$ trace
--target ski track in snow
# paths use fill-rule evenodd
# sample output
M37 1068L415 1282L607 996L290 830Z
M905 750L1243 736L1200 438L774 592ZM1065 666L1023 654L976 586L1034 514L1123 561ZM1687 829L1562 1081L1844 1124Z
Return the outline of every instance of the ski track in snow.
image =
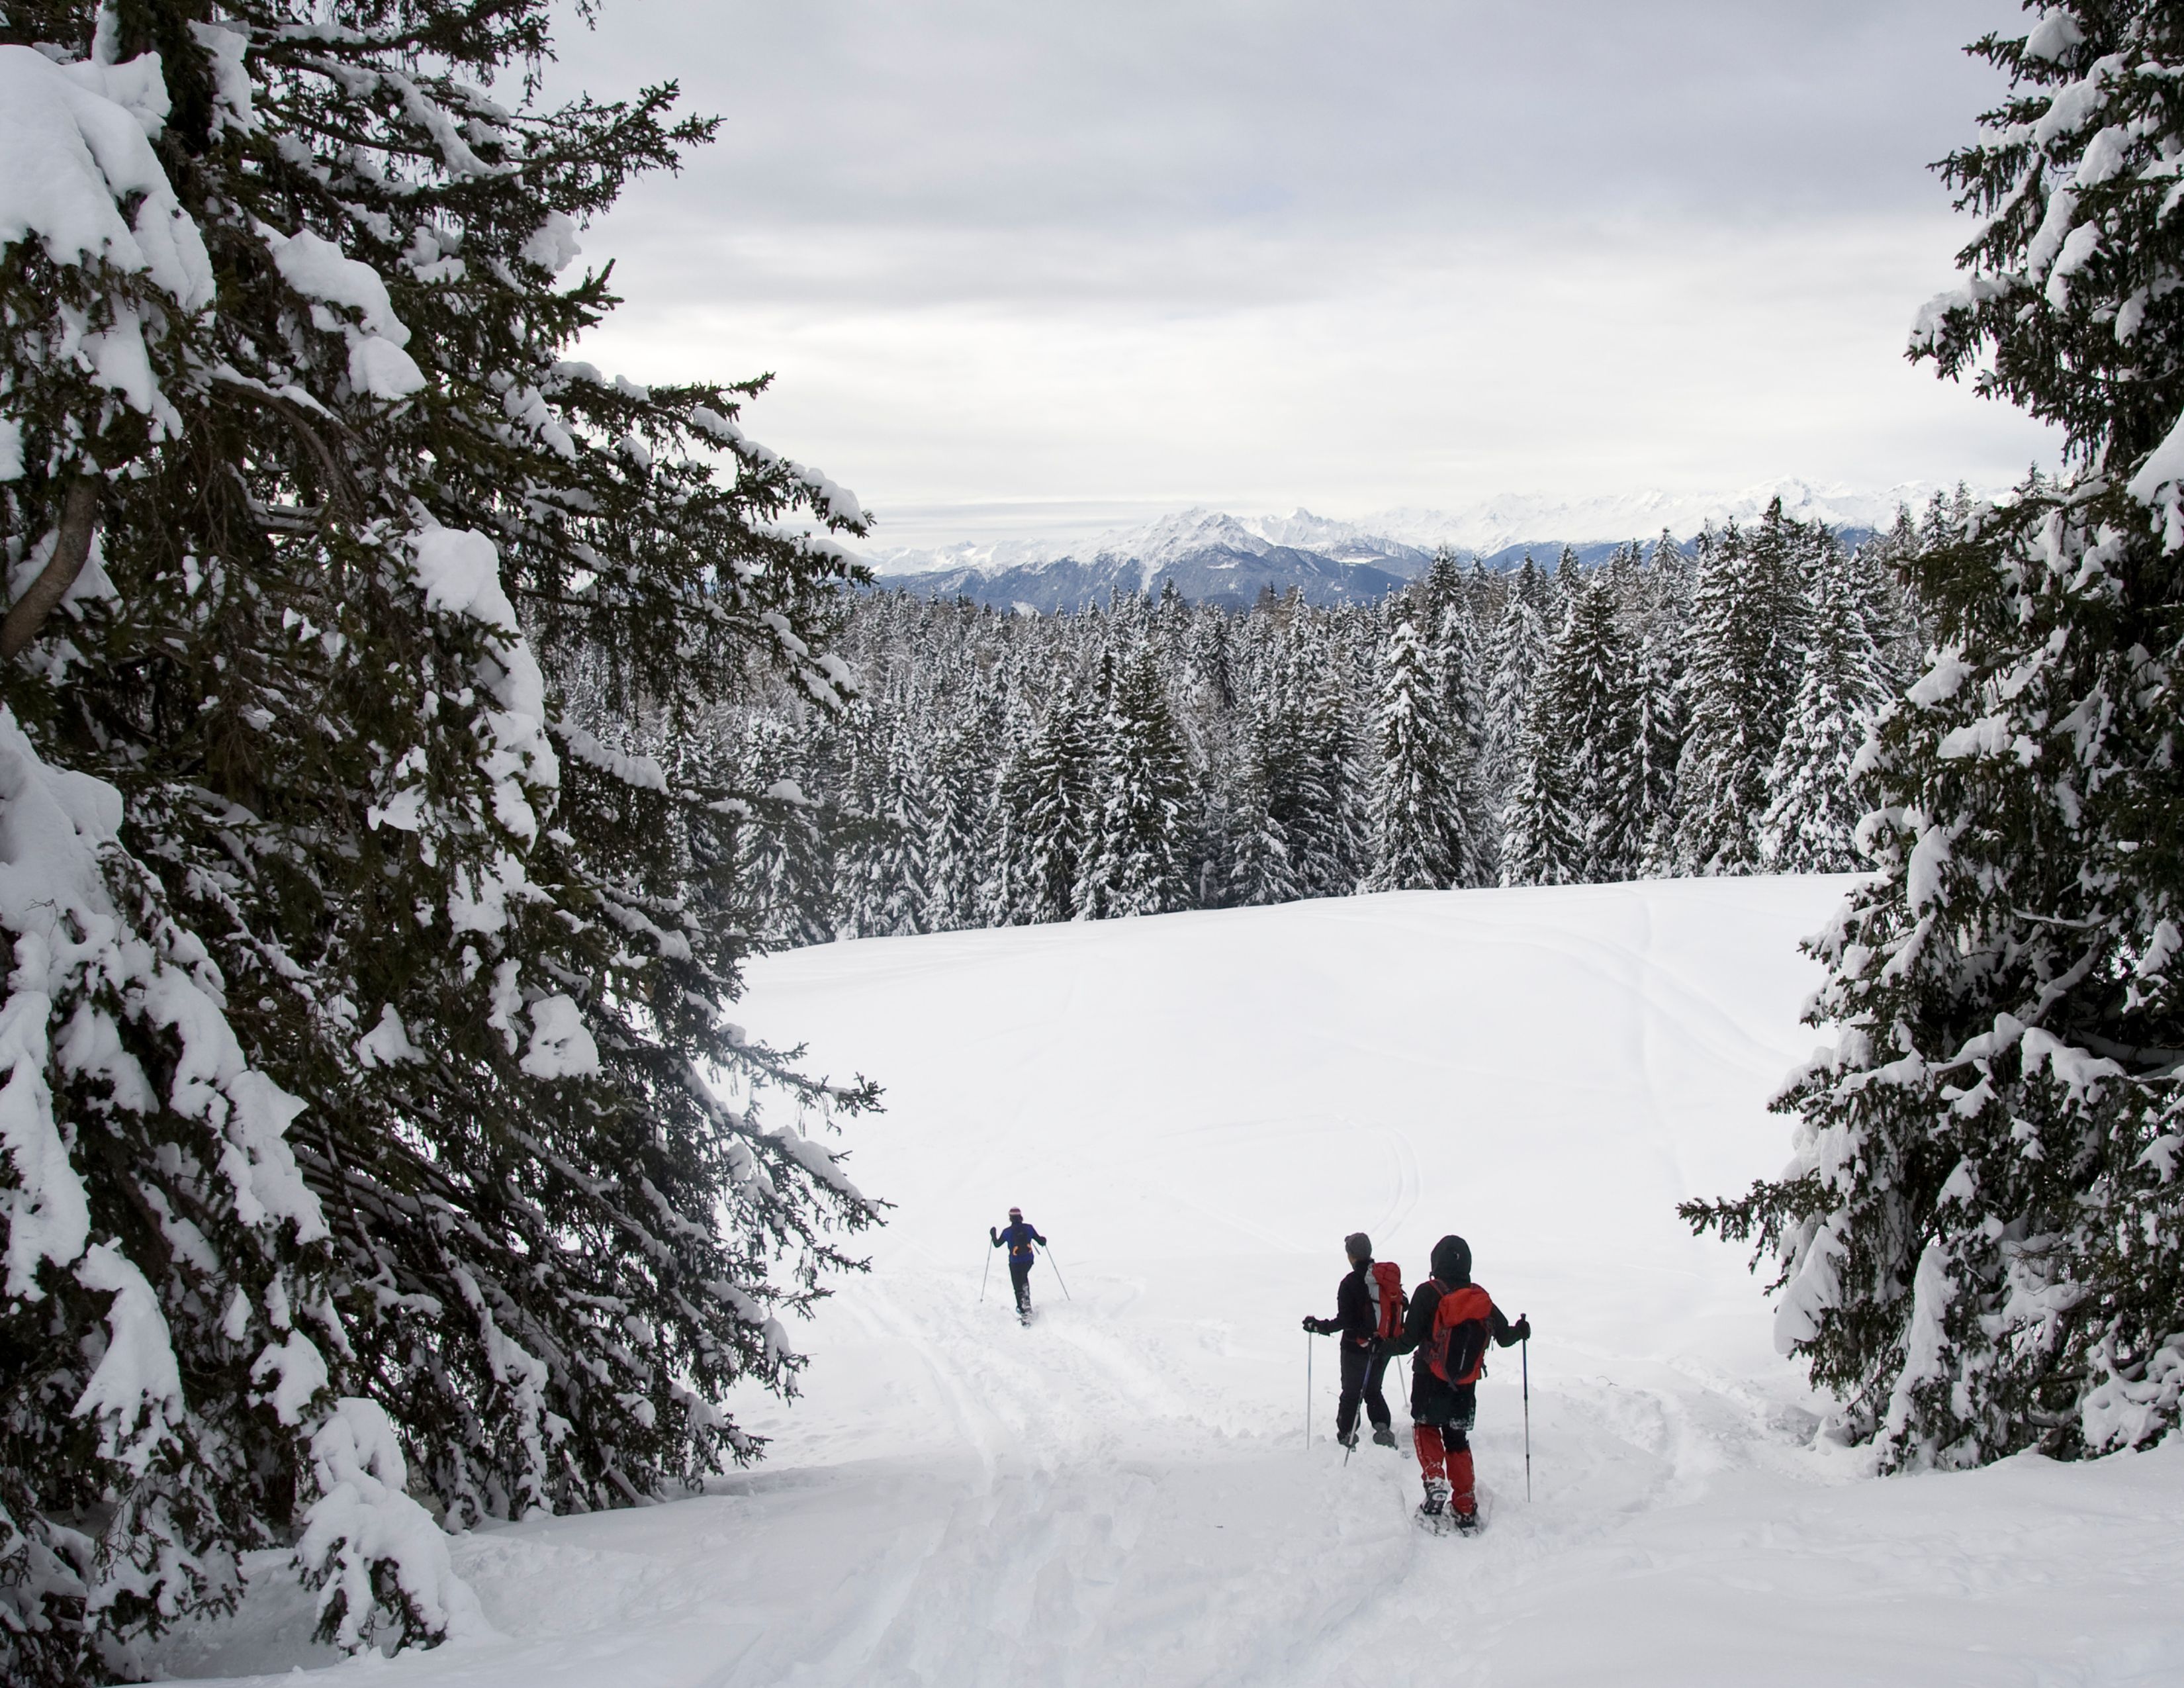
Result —
M154 1662L189 1676L320 1666L389 1683L750 1688L766 1685L1529 1685L2169 1684L2183 1680L2184 1446L2070 1468L2026 1458L1970 1474L1869 1481L1867 1455L1814 1440L1822 1407L1769 1345L1769 1312L1736 1251L1691 1239L1672 1212L1680 1195L1731 1191L1780 1166L1788 1128L1764 1104L1817 1034L1795 1022L1815 971L1794 951L1849 882L1743 880L1520 892L1407 894L1268 910L824 946L760 962L746 1013L757 1035L812 1044L814 1069L867 1072L889 1087L889 1113L852 1126L853 1177L898 1205L865 1277L845 1281L799 1341L815 1356L798 1402L739 1397L744 1423L774 1439L767 1460L672 1505L482 1530L453 1545L500 1639L343 1664L308 1644L308 1599L269 1570L237 1619L171 1638ZM1474 1439L1489 1531L1470 1541L1418 1533L1404 1366L1390 1368L1399 1451L1334 1446L1335 1346L1316 1342L1309 1448L1298 1315L1332 1312L1343 1234L1362 1226L1414 1282L1435 1237L1462 1230L1505 1309L1532 1313L1532 1496L1526 1500L1518 1351L1494 1354ZM1034 1274L1039 1318L1020 1329L984 1232L1014 1201L1060 1247Z

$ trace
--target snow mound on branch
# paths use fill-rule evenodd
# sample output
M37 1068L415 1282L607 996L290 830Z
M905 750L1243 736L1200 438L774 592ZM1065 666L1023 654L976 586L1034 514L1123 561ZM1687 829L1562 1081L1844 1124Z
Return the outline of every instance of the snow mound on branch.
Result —
M581 1009L570 996L556 994L533 1003L529 1011L534 1028L520 1066L526 1073L544 1079L591 1076L601 1070L597 1045L583 1022Z
M394 313L382 279L370 265L347 257L337 244L305 229L290 237L270 237L267 242L280 273L301 295L315 301L352 308L359 313L364 331L382 337L398 346L406 345L411 334Z
M137 1267L112 1243L103 1243L86 1251L75 1274L84 1288L114 1295L106 1314L109 1334L109 1345L70 1414L93 1417L103 1425L102 1452L142 1475L170 1426L180 1420L183 1404L181 1382L168 1326L154 1292Z
M361 326L327 315L319 326L329 328L339 326L349 337L348 372L352 385L366 395L390 401L410 396L427 385L426 376L405 350L411 332L394 313L382 277L370 265L348 257L336 243L306 229L288 238L270 231L265 236L279 272L298 293L322 305L337 305L356 312Z
M478 678L503 707L490 716L494 744L486 766L495 784L495 818L526 843L536 838L539 822L521 782L551 789L560 784L560 763L549 738L543 674L523 634L499 577L497 545L488 536L471 531L434 526L415 532L410 540L414 565L429 608L477 620L499 634L498 653L483 662ZM496 931L504 918L505 894L523 881L521 863L508 859L514 877L495 888L477 887L467 902L488 924L472 928Z
M58 65L29 47L0 46L0 245L36 236L54 263L70 265L100 257L124 271L144 274L188 311L209 304L215 289L212 268L196 225L181 209L149 141L166 111L166 96L156 54L114 66ZM142 195L132 218L124 216L123 203Z
M0 247L36 239L54 264L73 267L99 260L125 274L142 276L189 315L210 304L216 284L198 226L181 208L148 137L159 132L168 101L156 54L119 64L56 64L29 47L0 45ZM86 364L93 380L172 433L181 421L154 377L142 307L123 298L114 301L112 326L94 330L67 320L60 351Z
M574 222L566 213L550 212L543 224L518 248L518 257L556 275L582 253Z
M365 1068L420 1061L426 1059L425 1052L411 1043L404 1022L393 1004L384 1006L380 1019L369 1032L357 1040L354 1047L359 1061Z
M398 1435L382 1408L366 1399L342 1398L312 1440L314 1473L320 1495L310 1505L294 1557L320 1592L320 1618L334 1620L333 1641L345 1651L356 1651L374 1641L375 1570L389 1574L421 1627L454 1641L492 1636L473 1591L453 1570L447 1535L406 1490L408 1474Z

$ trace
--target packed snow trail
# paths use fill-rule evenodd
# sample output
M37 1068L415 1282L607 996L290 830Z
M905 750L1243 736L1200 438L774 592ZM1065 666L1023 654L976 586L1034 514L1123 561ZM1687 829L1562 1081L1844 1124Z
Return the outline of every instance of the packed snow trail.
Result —
M853 1127L859 1183L897 1204L866 1278L848 1280L800 1340L814 1356L800 1401L738 1401L745 1424L775 1439L766 1462L685 1502L478 1532L454 1546L502 1639L362 1666L381 1681L468 1685L1162 1685L2141 1683L2184 1680L2184 1448L2069 1468L2025 1459L1970 1475L1866 1481L1867 1457L1814 1439L1821 1403L1771 1349L1769 1312L1736 1251L1691 1238L1673 1212L1683 1195L1736 1191L1786 1158L1787 1123L1764 1111L1781 1074L1818 1039L1797 1017L1817 973L1795 950L1848 883L1810 878L1390 895L1268 909L824 945L756 966L747 1014L757 1035L811 1041L813 1065L885 1083L889 1112ZM1490 1530L1479 1540L1429 1539L1413 1528L1405 1368L1390 1369L1399 1451L1334 1444L1335 1346L1297 1323L1333 1312L1345 1234L1361 1228L1413 1283L1445 1231L1472 1241L1479 1279L1510 1314L1530 1314L1534 1500L1524 1501L1518 1353L1494 1354L1473 1440ZM237 1623L176 1639L159 1662L191 1675L316 1664L304 1600L270 1578ZM989 1233L1013 1202L1051 1240L1073 1301L1044 1257L1031 1280L1041 1317L1020 1329L999 1261L979 1302ZM1314 1351L1314 1445L1303 1446L1306 1342Z

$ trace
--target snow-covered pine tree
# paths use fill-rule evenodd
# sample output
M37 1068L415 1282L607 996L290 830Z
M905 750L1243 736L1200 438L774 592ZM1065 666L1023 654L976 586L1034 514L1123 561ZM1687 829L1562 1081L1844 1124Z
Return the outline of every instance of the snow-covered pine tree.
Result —
M983 677L972 674L938 686L933 702L939 710L954 704L953 716L940 726L932 751L933 770L928 783L932 830L928 851L926 930L956 930L979 924L979 889L990 874L991 827L997 766L992 752L1002 725Z
M1230 818L1234 837L1229 865L1229 892L1234 902L1246 905L1284 903L1306 895L1306 865L1329 805L1308 734L1306 704L1292 636L1284 640L1283 655L1262 677L1253 699L1245 757Z
M1815 531L1785 515L1777 498L1758 526L1747 532L1731 526L1702 548L1697 567L1684 672L1688 724L1678 777L1682 801L1672 866L1678 874L1751 873L1764 865L1761 827L1769 801L1766 777L1779 748L1800 671L1804 563L1818 543Z
M1552 639L1544 607L1552 589L1529 555L1510 582L1490 645L1484 752L1481 759L1483 795L1489 807L1499 806L1518 775L1519 742L1529 717L1534 681L1545 660Z
M1000 688L1002 725L986 822L989 842L985 874L977 890L977 925L996 928L1028 921L1028 877L1023 827L1028 805L1028 770L1030 740L1034 729L1024 688L1005 665L997 665L996 680Z
M766 794L766 803L778 812L772 824L745 827L738 836L744 855L720 888L733 895L749 894L753 935L770 945L793 946L830 941L836 934L835 852L844 840L842 821L831 805L805 794L827 791L832 783L825 765L829 749L792 716L739 709L735 755L728 783L739 790ZM740 905L727 900L706 905L708 922L731 922L740 916Z
M1640 868L1646 837L1646 774L1639 737L1638 671L1624 632L1620 595L1635 573L1635 565L1624 573L1603 566L1569 588L1569 613L1537 683L1541 735L1535 743L1543 765L1521 780L1532 871L1517 883L1597 883L1631 878ZM1566 811L1576 847L1575 855L1558 863L1552 839L1559 818L1546 811L1558 802Z
M1875 643L1868 597L1860 582L1861 560L1830 539L1808 587L1802 672L1783 738L1767 778L1771 803L1761 827L1761 846L1769 866L1781 871L1830 872L1852 871L1862 865L1853 842L1855 830L1868 806L1853 766L1874 721L1900 689Z
M1880 724L1870 762L1876 805L1860 839L1879 867L1814 945L1830 971L1810 1017L1840 1029L1779 1105L1799 1115L1797 1161L1740 1200L1686 1207L1696 1225L1757 1242L1779 1270L1778 1340L1844 1401L1850 1426L1878 1439L1885 1467L1972 1464L2032 1446L2061 1456L2148 1444L2176 1425L2184 1384L2184 1114L2176 1081L2184 1048L2178 970L2184 947L2184 780L2176 753L2184 578L2184 226L2172 212L2184 136L2184 19L2172 5L2055 5L2024 36L1987 36L1975 49L2010 75L2011 95L1942 169L1980 230L1960 256L1964 283L1921 313L1912 351L2059 426L2069 448L2069 476L1948 519L1914 571L1937 640L1926 671Z
M881 930L882 911L886 898L886 866L895 846L889 811L892 803L891 753L894 739L892 710L887 700L867 694L845 709L833 738L839 805L845 820L843 849L836 853L831 900L838 912L841 933L854 936L872 935Z
M1459 883L1488 883L1494 872L1497 829L1485 794L1483 764L1487 751L1486 675L1467 583L1451 564L1448 591L1438 594L1431 652L1437 686L1439 713L1446 738L1448 779L1471 844L1470 858Z
M1201 709L1217 714L1234 710L1239 703L1230 646L1228 617L1219 614L1194 616L1186 640L1184 689Z
M1566 624L1586 574L1574 549L1566 543L1560 549L1546 606L1545 621L1548 627L1557 630Z
M1075 899L1078 917L1109 918L1159 913L1187 906L1193 899L1191 822L1197 814L1187 752L1173 715L1156 653L1142 641L1114 676L1099 733L1093 841L1080 872Z
M929 855L934 822L928 727L912 700L898 698L883 707L881 716L884 781L878 833L873 849L863 932L868 935L911 935L928 931L931 893Z
M1358 888L1368 865L1370 848L1370 822L1357 734L1351 699L1345 688L1340 647L1323 639L1307 654L1309 695L1305 729L1313 763L1315 783L1326 805L1310 835L1301 872L1304 895L1315 897L1352 894Z
M1680 799L1676 778L1687 729L1684 677L1685 645L1693 586L1691 560L1665 530L1654 543L1641 577L1635 613L1637 627L1637 671L1635 697L1634 754L1643 772L1645 841L1639 872L1649 877L1671 872Z
M8 1279L0 1293L0 1675L42 1685L128 1671L131 1637L234 1598L239 1550L293 1543L331 1637L347 1647L448 1633L467 1610L419 1494L450 1522L644 1499L754 1449L717 1404L740 1375L787 1385L798 1363L777 1319L845 1261L828 1230L874 1217L827 1149L755 1119L750 1093L772 1084L821 1112L868 1098L807 1082L726 1019L745 938L696 916L768 794L687 786L613 742L616 724L733 688L769 661L822 708L838 703L848 674L824 649L849 566L799 527L861 528L848 494L744 437L734 416L756 385L643 389L561 356L614 302L598 272L563 287L577 224L710 131L672 115L669 86L624 103L506 111L476 86L551 50L543 3L352 5L10 3L0 21L1 185L37 182L38 203L0 216L0 537L13 578L0 728L0 914L15 955L1 1017ZM574 719L560 700L576 674L598 710Z
M1098 818L1097 760L1086 730L1084 705L1073 688L1065 688L1052 699L1028 747L1022 780L1016 802L1024 869L1024 900L1019 917L1030 923L1067 922L1076 914L1077 886L1095 838Z
M1438 688L1429 650L1407 616L1396 621L1384 655L1384 675L1379 696L1377 761L1373 814L1373 861L1362 889L1444 889L1462 882L1472 863L1460 807L1446 778L1447 744L1438 712Z
M1535 692L1528 718L1516 742L1516 772L1502 810L1499 880L1504 886L1581 883L1585 850L1585 821L1574 795L1571 760L1546 688Z

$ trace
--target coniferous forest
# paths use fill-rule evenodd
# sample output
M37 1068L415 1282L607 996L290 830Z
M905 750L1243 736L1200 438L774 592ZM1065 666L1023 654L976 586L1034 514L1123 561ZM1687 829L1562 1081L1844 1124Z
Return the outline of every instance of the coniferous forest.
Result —
M1409 588L1376 604L1314 607L1293 593L1240 615L1186 602L1172 588L1076 615L1029 616L880 590L853 598L839 646L865 683L851 706L822 719L792 687L717 710L709 731L740 781L796 803L797 824L749 841L754 930L772 944L1138 915L1405 889L1596 883L1649 877L1849 870L1860 866L1858 748L1919 665L1919 611L1900 584L1908 560L1948 532L1953 510L1942 500L1855 549L1775 509L1752 526L1625 547L1591 571L1565 551L1555 565L1490 573L1445 554Z

